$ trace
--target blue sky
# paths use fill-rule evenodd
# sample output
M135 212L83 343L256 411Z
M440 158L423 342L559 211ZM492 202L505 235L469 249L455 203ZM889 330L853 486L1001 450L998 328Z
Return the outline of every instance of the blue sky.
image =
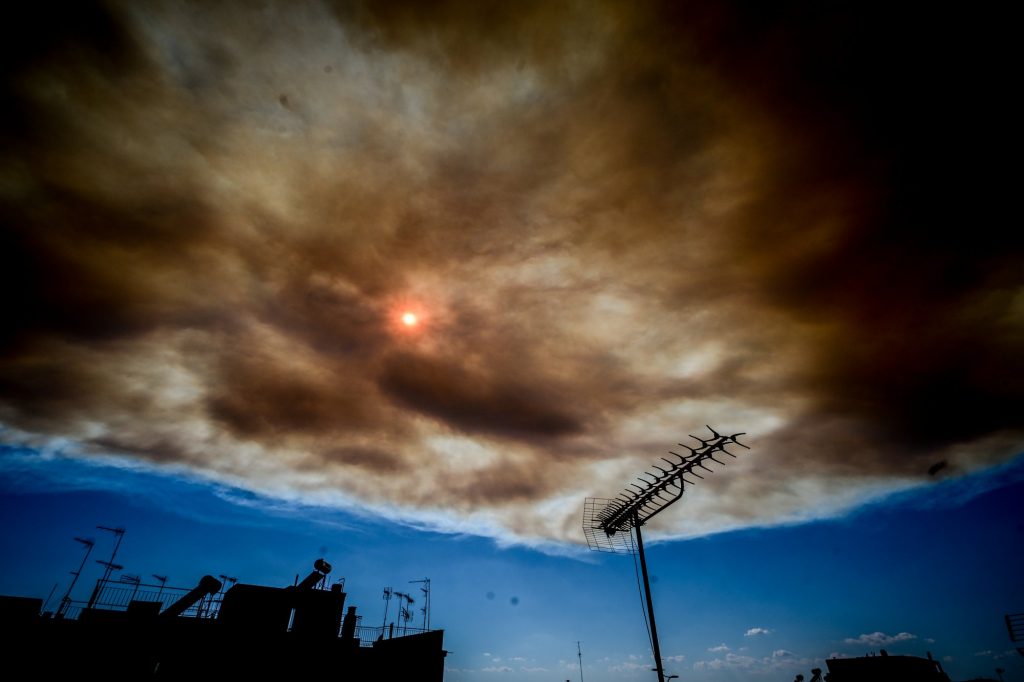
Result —
M94 525L124 525L128 529L119 559L129 573L170 575L173 585L193 585L203 573L236 575L244 582L287 585L321 555L331 562L368 626L383 618L382 587L416 588L407 581L429 576L433 587L433 626L445 628L450 680L531 680L578 679L574 643L582 641L585 680L650 680L650 661L633 564L629 557L578 552L557 556L522 547L499 547L492 539L434 533L322 508L283 503L180 475L104 465L19 449L6 449L1 473L0 592L45 597L56 581L60 595L80 554L73 536L96 536L98 558L110 551L110 541ZM692 680L787 679L818 665L829 654L861 655L880 649L916 655L934 652L956 681L1006 668L1006 680L1023 679L1022 659L1012 651L1001 617L1024 606L1024 461L1020 458L989 472L896 495L841 518L791 526L724 533L695 540L654 543L648 548L656 611L667 670ZM76 595L82 599L101 569L89 566ZM685 499L668 513L687 514Z

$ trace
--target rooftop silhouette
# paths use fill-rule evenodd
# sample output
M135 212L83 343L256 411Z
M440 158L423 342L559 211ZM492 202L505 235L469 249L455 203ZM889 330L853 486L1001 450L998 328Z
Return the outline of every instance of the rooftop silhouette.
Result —
M101 577L84 605L64 597L56 612L43 612L43 599L0 595L0 628L8 654L0 665L0 678L19 679L101 675L107 679L154 679L169 680L270 678L357 680L442 680L444 667L443 630L408 628L408 618L384 627L362 627L355 606L347 606L343 580L329 584L330 563L318 558L309 574L291 586L279 587L237 583L227 588L226 582L206 574L192 589L170 587L157 575L157 584L144 584L137 576Z

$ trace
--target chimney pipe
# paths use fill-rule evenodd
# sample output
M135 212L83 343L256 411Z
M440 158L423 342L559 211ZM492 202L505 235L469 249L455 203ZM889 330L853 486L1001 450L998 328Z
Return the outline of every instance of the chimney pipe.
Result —
M341 637L342 640L349 640L353 639L355 635L356 619L356 607L350 606L348 608L342 624Z
M174 618L179 616L199 600L209 594L213 594L219 591L223 584L215 578L209 575L205 575L200 581L198 585L166 609L160 615L161 618Z

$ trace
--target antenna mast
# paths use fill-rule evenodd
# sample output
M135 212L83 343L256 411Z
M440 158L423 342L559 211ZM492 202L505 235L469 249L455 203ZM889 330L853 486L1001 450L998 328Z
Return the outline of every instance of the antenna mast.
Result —
M75 585L89 557L94 546L95 542L92 538L84 538L74 537L75 541L83 545L86 550L81 563L77 571L70 572L74 577L62 599L58 607L56 615L61 616L65 613L71 602L70 596Z
M382 633L381 637L383 638L383 634L386 629L387 623L387 616L389 608L389 604L392 597L394 593L391 587L385 587L383 591L383 599L385 603L384 617L382 625Z
M430 578L425 578L421 580L411 580L410 583L422 584L424 586L420 588L424 595L424 605L421 610L423 613L423 627L424 631L428 631L430 628Z
M96 562L106 567L103 576L98 582L85 609L91 609L94 605L99 595L101 585L105 586L111 575L114 570L120 570L124 567L114 563L118 551L124 535L127 530L123 527L112 528L103 526L97 526L98 529L110 532L116 536L116 542L111 557L108 561L98 560Z
M583 682L583 674L582 657L580 645L580 641L577 641L578 656L579 660L580 674L580 682Z
M652 648L659 682L666 680L661 656L641 529L642 525L682 497L685 485L696 483L688 477L703 479L706 474L697 473L697 468L711 474L707 462L725 463L713 457L717 452L736 458L725 447L732 444L749 449L736 439L744 433L725 436L706 426L712 435L709 439L690 436L700 444L695 447L679 443L688 453L684 455L669 451L678 461L660 458L668 466L652 465L656 472L647 471L636 479L640 484L631 483L614 499L586 498L584 506L583 531L591 550L639 555Z

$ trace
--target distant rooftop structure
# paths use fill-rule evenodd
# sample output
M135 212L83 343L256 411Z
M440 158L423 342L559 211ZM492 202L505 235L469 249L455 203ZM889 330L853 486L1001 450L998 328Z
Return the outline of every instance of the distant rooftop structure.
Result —
M833 658L825 660L829 671L827 682L950 682L950 678L944 671L940 663L932 658L930 652L927 658L899 655L891 656L883 649L880 654L854 658Z

